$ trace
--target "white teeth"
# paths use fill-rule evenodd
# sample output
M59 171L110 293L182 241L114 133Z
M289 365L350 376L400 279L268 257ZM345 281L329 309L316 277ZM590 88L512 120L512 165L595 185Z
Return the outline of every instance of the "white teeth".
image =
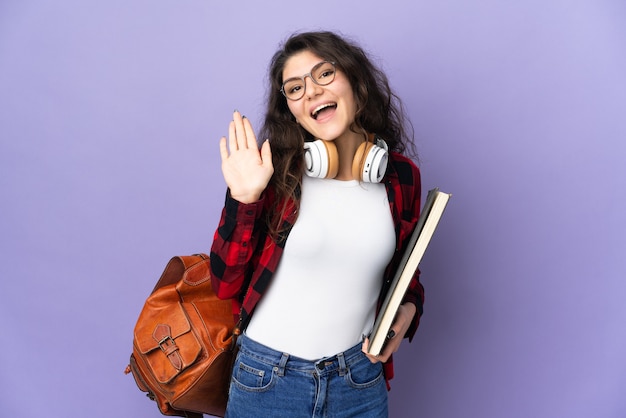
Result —
M314 118L317 118L318 113L322 110L328 107L332 107L336 106L335 104L331 103L325 103L327 104L323 104L314 109L312 113L311 113Z
M331 106L331 104L325 104L318 106L313 112L314 114L317 113L323 109L327 107Z

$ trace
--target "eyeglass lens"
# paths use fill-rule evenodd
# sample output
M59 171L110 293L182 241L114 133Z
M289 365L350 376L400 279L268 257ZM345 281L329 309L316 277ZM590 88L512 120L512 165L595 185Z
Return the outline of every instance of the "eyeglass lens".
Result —
M305 88L306 86L305 79L308 75L315 84L322 86L328 85L334 80L336 71L333 63L325 61L313 67L310 73L298 78L292 78L287 80L283 83L282 90L283 94L289 99L293 100L297 100L303 97L305 93Z

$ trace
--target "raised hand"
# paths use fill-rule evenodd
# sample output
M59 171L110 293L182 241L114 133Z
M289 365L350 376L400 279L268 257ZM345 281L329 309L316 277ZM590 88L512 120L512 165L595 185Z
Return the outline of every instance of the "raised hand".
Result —
M228 147L226 137L222 137L220 141L220 152L222 164L222 172L227 185L233 198L243 203L250 203L258 201L261 194L265 189L274 171L272 161L269 141L264 141L260 151L250 121L235 110L229 126Z

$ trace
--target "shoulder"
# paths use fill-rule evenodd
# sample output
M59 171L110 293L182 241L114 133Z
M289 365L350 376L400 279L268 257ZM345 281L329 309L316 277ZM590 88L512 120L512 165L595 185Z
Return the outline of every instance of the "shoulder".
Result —
M408 216L412 220L417 217L420 205L421 191L421 180L419 168L412 160L403 155L393 152L389 153L389 162L386 175L387 177L387 190L395 204L400 210L402 217Z
M390 168L388 171L390 176L397 178L400 183L404 185L414 185L419 187L421 180L421 176L420 171L416 164L409 158L397 152L389 152L389 164Z

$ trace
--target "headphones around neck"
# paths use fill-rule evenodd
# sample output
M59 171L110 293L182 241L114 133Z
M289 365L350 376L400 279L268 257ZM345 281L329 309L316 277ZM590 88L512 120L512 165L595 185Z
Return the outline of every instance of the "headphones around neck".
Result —
M376 136L374 140L375 143L367 141L359 145L355 154L352 165L352 173L354 177L360 181L374 183L379 183L385 174L388 161L388 147L384 140ZM319 139L312 142L305 142L304 146L305 156L305 171L308 176L322 178L336 178L338 171L338 153L334 142L319 140Z

